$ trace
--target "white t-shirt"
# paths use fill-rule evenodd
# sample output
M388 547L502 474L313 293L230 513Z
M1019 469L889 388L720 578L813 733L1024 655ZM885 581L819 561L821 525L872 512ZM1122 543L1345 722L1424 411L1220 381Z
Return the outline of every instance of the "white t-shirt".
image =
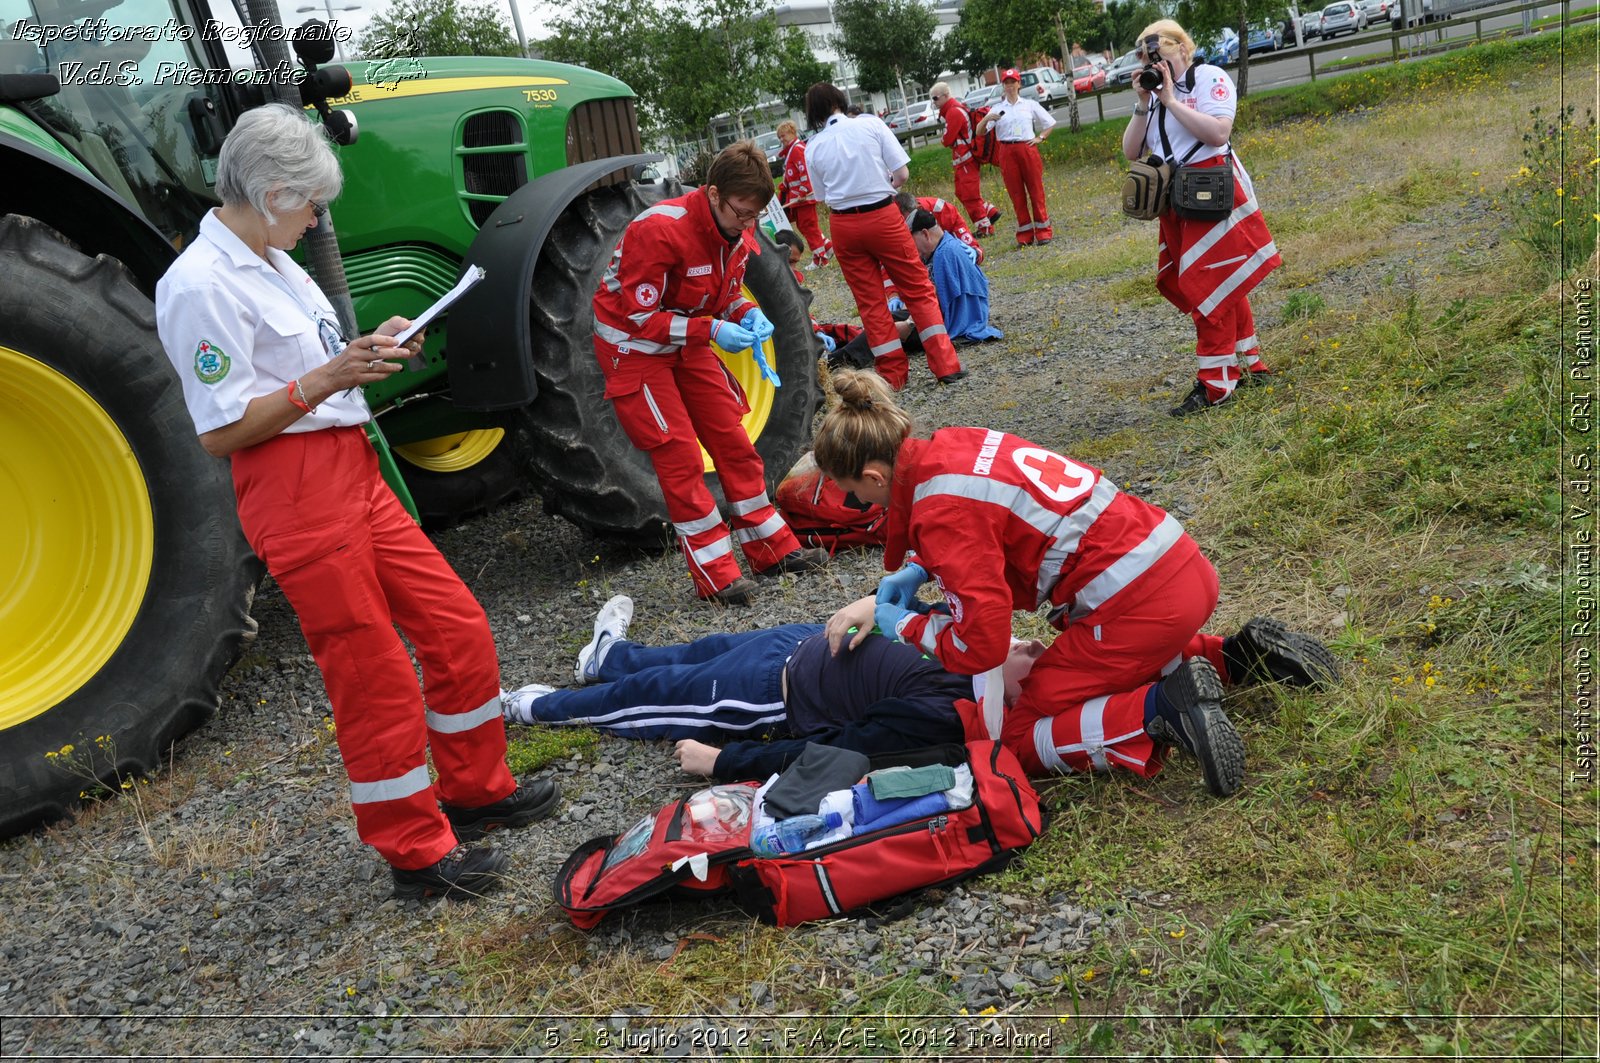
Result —
M909 162L909 157L885 123L878 116L863 114L854 118L836 113L806 144L806 158L816 198L834 209L866 206L894 195L895 190L887 176Z
M1237 92L1228 74L1220 68L1200 63L1188 70L1173 89L1179 105L1189 107L1203 114L1232 120L1237 114ZM1216 147L1202 143L1175 117L1168 114L1165 118L1165 129L1174 162L1182 161L1192 148L1199 147L1187 161L1193 164L1226 153L1227 146ZM1158 99L1153 99L1144 143L1149 154L1164 155L1159 127L1165 110Z
M344 349L333 308L310 276L283 251L269 247L270 264L255 253L211 211L202 218L198 236L161 278L156 289L157 326L160 339L182 382L185 401L199 435L240 421L250 400L286 390L289 383L328 361ZM283 431L291 433L365 424L372 416L360 389L334 394Z
M1057 123L1036 100L1020 98L1014 103L1002 99L990 107L989 116L998 139L1003 142L1015 142L1031 140L1037 133L1051 128Z

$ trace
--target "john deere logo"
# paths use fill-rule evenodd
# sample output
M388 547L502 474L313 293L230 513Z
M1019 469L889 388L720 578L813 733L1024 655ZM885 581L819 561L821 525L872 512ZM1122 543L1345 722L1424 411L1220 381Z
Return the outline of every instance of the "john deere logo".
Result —
M195 372L198 379L207 385L217 383L226 377L231 367L231 360L224 350L202 339L197 347L194 357Z

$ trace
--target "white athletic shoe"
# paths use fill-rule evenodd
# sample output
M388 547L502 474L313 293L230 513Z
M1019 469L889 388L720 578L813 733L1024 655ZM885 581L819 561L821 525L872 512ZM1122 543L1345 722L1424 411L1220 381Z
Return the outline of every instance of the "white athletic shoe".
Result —
M605 656L614 642L624 638L633 615L633 603L631 598L625 595L617 595L608 600L599 611L595 621L592 640L577 655L574 672L575 679L579 686L599 682L600 670Z
M539 722L533 708L533 702L544 695L554 692L557 688L541 684L531 684L513 691L501 690L502 716L506 722L526 725Z

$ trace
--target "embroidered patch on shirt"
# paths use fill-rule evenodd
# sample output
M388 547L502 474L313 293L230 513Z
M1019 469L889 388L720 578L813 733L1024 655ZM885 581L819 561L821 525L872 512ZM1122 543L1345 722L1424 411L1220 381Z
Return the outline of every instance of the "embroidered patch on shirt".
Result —
M696 277L709 275L712 271L712 266L709 264L704 264L691 267L686 271L686 277Z
M635 288L635 297L640 306L652 306L657 302L660 296L659 290L653 285L648 283L642 283Z
M209 385L218 383L227 376L231 368L231 359L223 350L206 340L200 340L194 355L194 368L197 378L202 382Z
M1219 80L1214 85L1211 91L1211 95L1213 99L1220 101L1226 100L1229 95L1227 84Z

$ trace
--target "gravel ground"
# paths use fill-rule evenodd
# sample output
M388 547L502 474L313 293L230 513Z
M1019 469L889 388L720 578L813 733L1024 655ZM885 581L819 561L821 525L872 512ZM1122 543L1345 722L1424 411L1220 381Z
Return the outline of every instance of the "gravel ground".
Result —
M472 1028L474 1001L439 944L442 933L480 922L488 931L579 941L589 957L627 948L665 961L705 910L657 909L610 920L589 936L578 935L550 909L550 877L573 848L597 834L619 830L688 786L663 746L602 738L593 754L545 769L565 787L564 806L551 820L502 837L517 876L509 888L476 906L392 901L385 867L355 837L321 683L289 609L270 581L256 600L260 636L228 680L216 720L179 745L169 769L131 795L60 827L0 846L0 877L7 899L0 927L0 1056L301 1056L437 1054L440 1042L497 1053L513 1049L493 1027ZM878 553L841 556L826 573L767 586L755 608L727 613L694 602L676 553L623 552L544 515L531 498L443 533L438 543L484 604L498 641L506 684L570 681L570 664L601 601L620 591L636 598L635 638L652 642L680 640L724 628L812 621L873 588L880 573ZM991 424L1073 453L1074 443L1154 423L1189 386L1192 336L1185 321L1163 304L1110 309L1100 280L1025 291L995 291L993 315L1007 339L961 352L973 376L943 389L916 363L905 401L926 424ZM840 921L793 930L801 942L845 971L889 973L934 971L974 1014L1049 983L1115 912L1085 911L1063 896L1023 900L980 880L919 901L898 921ZM1393 243L1406 252L1321 278L1314 288L1331 307L1358 301L1402 257L1489 254L1496 238L1485 208L1468 205L1447 224L1409 225ZM1164 469L1108 467L1117 478L1183 517L1191 511L1175 472L1188 457L1176 453ZM787 1011L784 988L758 984L716 1009L733 1016ZM836 269L816 277L818 314L844 316L850 304ZM999 238L988 242L997 263L1019 253L1054 259L1094 252L1093 244L1016 251ZM1259 323L1278 323L1284 295L1270 280L1254 301ZM643 1046L663 1055L696 1054L680 1040ZM618 1014L610 1026L619 1032L643 1027ZM689 1030L691 1021L662 1018L660 1029Z

